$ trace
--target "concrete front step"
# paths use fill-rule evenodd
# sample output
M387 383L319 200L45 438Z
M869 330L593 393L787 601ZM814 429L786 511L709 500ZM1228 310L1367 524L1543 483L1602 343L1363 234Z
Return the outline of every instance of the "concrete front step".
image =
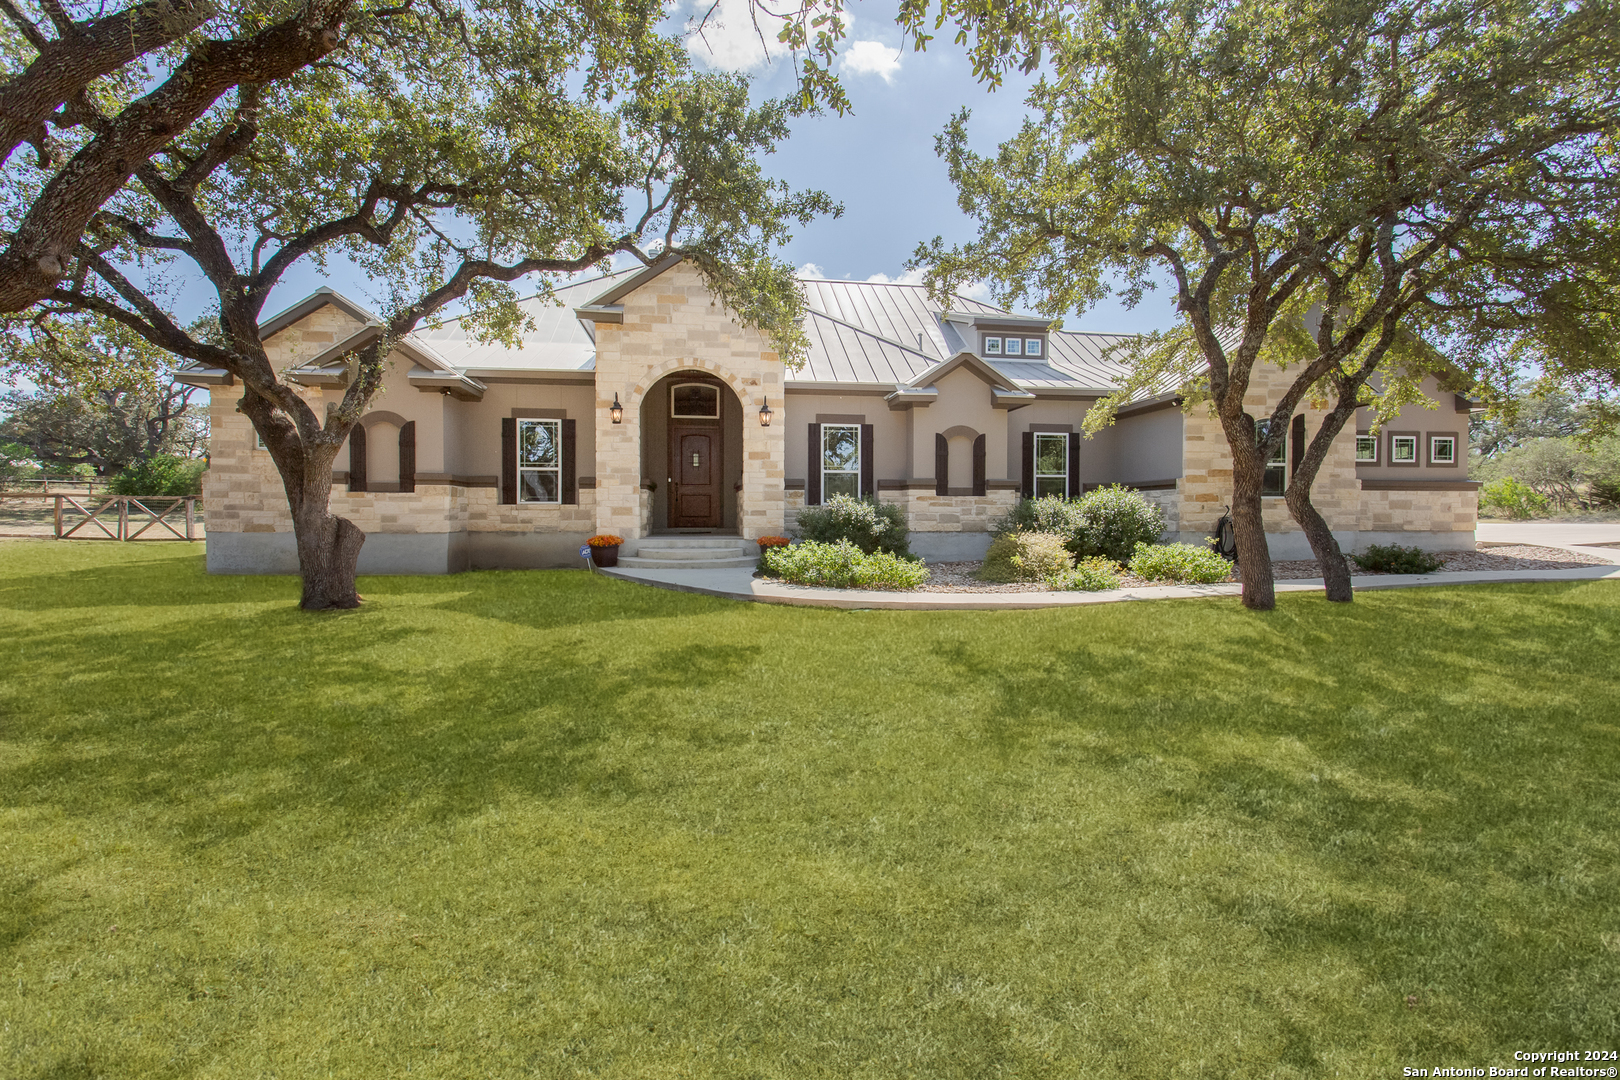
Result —
M637 542L641 547L656 547L667 550L708 550L715 549L738 550L744 547L753 548L758 547L755 542L735 537L656 535L643 538Z
M618 566L629 569L673 569L696 570L754 568L758 561L758 557L741 557L723 554L718 557L697 559L691 558L667 558L660 556L621 556L618 560Z
M643 543L634 553L634 557L697 562L745 557L757 557L757 546L751 545L748 550L740 547L697 549L671 548L650 545Z

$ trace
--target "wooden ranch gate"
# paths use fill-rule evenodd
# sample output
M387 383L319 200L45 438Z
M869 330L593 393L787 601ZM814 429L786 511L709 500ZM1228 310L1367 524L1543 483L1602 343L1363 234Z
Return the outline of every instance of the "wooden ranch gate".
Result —
M109 539L123 541L136 541L155 528L163 530L146 539L177 539L195 541L196 506L199 496L118 496L107 498L98 505L88 495L82 500L74 495L51 493L55 500L54 531L57 539ZM169 520L179 510L183 519L183 532L179 522ZM67 515L75 512L84 516L75 522L68 522Z

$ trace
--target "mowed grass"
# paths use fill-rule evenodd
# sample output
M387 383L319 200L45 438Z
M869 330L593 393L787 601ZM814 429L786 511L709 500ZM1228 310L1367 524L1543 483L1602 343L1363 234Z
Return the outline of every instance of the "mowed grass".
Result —
M1351 607L1293 594L1267 615L1218 599L1026 612L843 612L734 603L644 588L572 571L365 579L360 612L302 615L292 579L208 578L194 546L9 542L0 545L0 1069L5 1077L726 1077L1383 1077L1409 1066L1510 1064L1513 1051L1620 1045L1620 585L1609 583L1442 588L1363 594Z

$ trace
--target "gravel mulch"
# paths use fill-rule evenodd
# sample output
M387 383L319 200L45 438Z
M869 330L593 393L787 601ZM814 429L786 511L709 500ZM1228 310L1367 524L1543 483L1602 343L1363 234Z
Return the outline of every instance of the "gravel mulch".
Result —
M1437 553L1444 563L1442 572L1568 569L1605 564L1605 560L1586 553L1530 545L1481 547L1474 551L1453 551ZM1020 583L996 584L977 581L974 576L982 565L979 561L929 563L930 581L915 591L922 592L947 593L963 592L1014 593L1050 591L1044 583ZM1322 573L1316 560L1286 560L1272 562L1276 580L1297 580L1319 578ZM1119 587L1128 588L1165 584L1122 574ZM1379 573L1361 570L1351 564L1354 577L1384 576ZM1225 580L1238 581L1235 574Z

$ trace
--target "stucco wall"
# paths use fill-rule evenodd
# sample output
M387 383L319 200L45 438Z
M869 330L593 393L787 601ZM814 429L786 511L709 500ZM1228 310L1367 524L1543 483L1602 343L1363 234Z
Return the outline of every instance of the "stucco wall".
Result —
M785 463L785 478L807 480L809 464L808 425L817 422L818 416L861 417L860 422L873 424L875 478L880 479L901 479L908 476L910 438L907 411L891 411L880 393L839 395L789 390L785 399L784 418L774 421L783 424ZM926 467L932 475L932 450Z
M1181 408L1173 406L1117 419L1110 429L1114 436L1113 459L1109 480L1125 483L1152 482L1180 477L1183 464L1182 443L1184 420Z
M1431 409L1420 403L1406 405L1392 418L1383 424L1377 435L1379 441L1377 465L1357 464L1357 474L1363 478L1387 480L1423 480L1446 481L1467 479L1468 432L1470 413L1456 410L1455 395L1441 389L1435 376L1427 376L1420 385ZM1417 434L1419 462L1415 465L1391 465L1391 436L1398 434ZM1450 435L1456 438L1456 464L1449 466L1429 464L1429 435ZM1371 409L1358 409L1355 425L1358 433L1368 434L1376 418Z

